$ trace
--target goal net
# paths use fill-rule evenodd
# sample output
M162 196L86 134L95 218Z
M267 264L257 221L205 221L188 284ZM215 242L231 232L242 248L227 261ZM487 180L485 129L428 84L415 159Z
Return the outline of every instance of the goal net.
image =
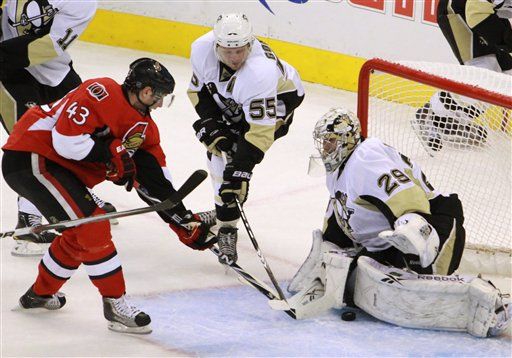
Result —
M444 193L457 192L463 204L467 236L463 270L493 273L510 276L512 268L511 263L512 241L511 225L512 79L507 75L473 67L438 63L412 62L394 63L378 59L366 61L360 72L358 96L358 113L364 135L377 137L419 163L433 186Z

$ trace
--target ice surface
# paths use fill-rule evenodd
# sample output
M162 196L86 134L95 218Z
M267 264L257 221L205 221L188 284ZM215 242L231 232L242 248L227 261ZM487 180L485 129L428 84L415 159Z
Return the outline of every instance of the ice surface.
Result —
M122 261L129 295L153 318L153 334L146 336L124 335L108 331L99 294L81 268L63 288L69 302L63 309L55 312L26 312L12 311L18 299L35 280L39 258L19 258L9 255L14 242L8 238L1 241L0 270L1 282L0 355L7 356L510 356L512 349L510 336L494 339L476 339L466 334L406 329L385 324L360 312L355 322L343 322L335 309L314 320L295 322L281 312L271 311L261 293L239 283L232 274L226 275L213 253L193 251L181 244L156 214L120 219L120 225L113 226L112 233ZM273 145L262 164L255 169L245 210L257 239L278 280L285 281L290 279L309 251L312 230L321 227L328 194L321 179L306 176L309 155L314 151L311 134L315 121L331 106L344 105L355 110L355 94L331 89L323 86L306 84L306 97L303 105L298 109L289 134ZM191 125L196 115L185 93L191 74L188 59L83 43L79 43L71 49L75 67L83 79L107 76L122 82L129 63L138 57L151 56L160 60L172 71L177 83L177 97L173 107L155 112L168 162L176 184L181 184L194 169L206 169L204 149L195 137ZM105 182L94 190L104 200L114 203L119 211L145 205L134 193L126 193L119 187ZM266 274L240 224L239 264L263 280ZM16 225L16 196L1 179L1 231L10 230ZM213 209L211 185L204 183L186 199L186 204L193 210ZM1 131L1 143L5 142L6 134Z

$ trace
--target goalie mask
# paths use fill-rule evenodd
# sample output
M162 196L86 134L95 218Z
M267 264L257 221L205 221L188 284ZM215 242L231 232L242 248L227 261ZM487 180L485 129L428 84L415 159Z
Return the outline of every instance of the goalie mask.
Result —
M213 30L215 37L215 52L218 59L225 64L234 70L238 70L249 56L254 39L252 27L246 15L237 13L231 14L223 14L219 16Z
M327 172L333 172L346 160L361 140L361 132L359 120L355 114L345 109L339 108L332 108L316 123L313 135L315 146L321 157Z

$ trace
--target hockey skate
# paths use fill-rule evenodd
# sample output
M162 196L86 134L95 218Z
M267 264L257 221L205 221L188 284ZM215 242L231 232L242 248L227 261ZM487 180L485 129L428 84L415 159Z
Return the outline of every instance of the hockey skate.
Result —
M29 257L34 256L40 256L45 253L57 235L57 234L48 231L35 234L29 234L14 236L15 241L15 245L11 251L12 256L25 256ZM37 215L22 212L18 212L18 222L15 229L21 228L38 226L42 224L42 217Z
M219 262L223 264L227 264L229 261L234 263L238 260L236 244L237 246L237 228L225 226L220 228L217 236L218 240L219 250L223 255L219 257ZM226 260L227 257L228 262Z
M411 122L412 127L428 154L432 151L436 152L442 149L443 145L441 135L438 130L434 123L434 116L432 112L430 107L430 103L425 103L422 107L417 110L415 114L415 118Z
M115 212L117 211L113 204L104 201L93 193L94 192L90 192L91 195L93 199L97 206L104 210L106 213L110 213ZM120 222L116 219L113 219L109 220L111 225L116 225Z
M66 299L63 293L59 292L50 296L40 296L36 294L33 290L33 286L32 285L24 295L20 297L19 302L20 307L24 309L43 308L49 310L56 310L61 308L66 304Z
M150 316L131 305L126 299L125 294L119 298L111 298L103 297L104 317L109 321L108 326L110 330L122 333L147 334L152 332L150 325L151 320Z

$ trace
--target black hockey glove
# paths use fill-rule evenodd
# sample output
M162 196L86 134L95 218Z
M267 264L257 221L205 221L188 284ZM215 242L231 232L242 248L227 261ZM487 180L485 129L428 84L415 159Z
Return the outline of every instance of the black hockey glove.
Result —
M172 217L172 221L169 226L177 235L180 241L189 247L195 250L204 250L210 248L217 242L217 238L210 230L210 226L203 222L197 214L193 214L189 209L185 212L180 214L174 214Z
M206 118L204 119L200 119L193 123L193 127L196 133L197 138L205 145L208 151L215 155L220 156L222 151L231 154L233 150L233 146L236 141L236 137L227 127L224 123L214 118Z
M219 191L221 199L224 204L230 204L234 202L237 197L239 201L242 204L247 200L249 187L249 182L252 176L252 172L248 170L244 170L238 169L231 163L226 165L223 176L223 183L220 188Z

